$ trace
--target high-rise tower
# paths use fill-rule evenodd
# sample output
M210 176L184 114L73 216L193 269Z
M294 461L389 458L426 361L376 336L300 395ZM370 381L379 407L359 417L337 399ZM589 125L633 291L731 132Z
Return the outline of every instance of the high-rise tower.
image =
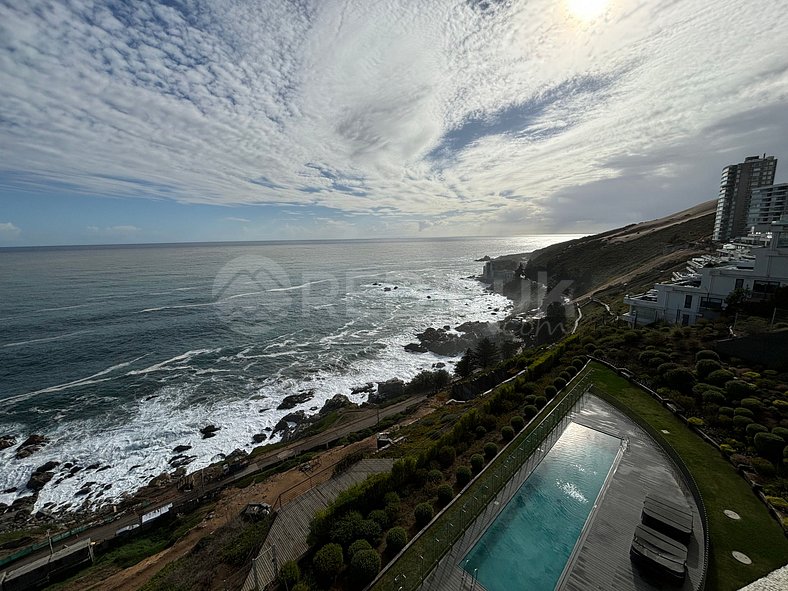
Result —
M743 163L730 165L724 168L721 177L720 188L713 235L714 241L724 241L740 236L746 235L747 231L748 214L753 188L773 184L775 176L777 160L774 156L764 156L747 157Z

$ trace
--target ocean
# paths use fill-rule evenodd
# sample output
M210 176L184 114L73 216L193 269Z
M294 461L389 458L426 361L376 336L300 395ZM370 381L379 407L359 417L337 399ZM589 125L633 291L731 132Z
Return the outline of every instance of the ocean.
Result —
M7 504L32 493L24 487L34 469L51 460L83 467L100 464L101 470L82 470L69 477L62 465L40 493L34 509L52 511L101 506L134 491L170 467L174 446L191 445L189 471L201 468L237 448L252 449L254 435L274 426L286 413L301 410L314 414L333 395L346 394L353 402L362 403L368 394L351 394L352 388L395 377L406 379L442 360L451 371L451 358L405 352L402 347L427 327L456 326L466 321L501 319L510 302L470 277L481 273L480 257L531 251L576 235L541 235L532 237L253 243L0 249L0 435L14 435L18 444L0 451L0 492L0 502ZM26 458L16 459L16 446L33 433L49 437L49 444ZM276 410L285 395L312 390L315 397L291 410ZM210 423L220 428L213 438L203 439L199 430ZM96 483L87 496L74 496L88 481Z

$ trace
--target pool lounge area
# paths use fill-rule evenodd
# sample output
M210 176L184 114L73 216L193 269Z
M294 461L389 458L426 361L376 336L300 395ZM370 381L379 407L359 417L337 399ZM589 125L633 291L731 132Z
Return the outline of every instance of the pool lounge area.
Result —
M537 591L557 589L577 591L598 590L640 591L668 588L691 590L697 588L703 576L704 534L699 512L680 471L656 443L638 426L613 406L590 394L585 394L570 413L547 437L537 452L532 455L423 582L422 591L512 591L518 589ZM688 543L686 578L681 587L667 587L648 573L644 573L631 562L629 553L636 527L640 525L644 499L649 493L686 501L692 514L693 531Z

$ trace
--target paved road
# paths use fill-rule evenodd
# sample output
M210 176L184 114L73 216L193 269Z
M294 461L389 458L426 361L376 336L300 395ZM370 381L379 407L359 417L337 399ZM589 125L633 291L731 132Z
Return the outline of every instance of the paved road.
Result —
M151 503L148 509L171 502L177 506L217 491L243 478L261 471L281 461L304 452L322 447L349 434L372 427L381 420L401 412L412 405L422 403L426 398L425 394L409 398L384 408L363 408L349 412L343 417L343 421L318 434L294 441L286 445L256 456L253 462L243 470L218 481L210 482L190 492L179 492L173 486L167 489ZM96 543L113 538L118 529L138 523L140 517L138 513L130 513L110 523L96 526L88 529L73 537L59 541L58 546L68 545L79 539L89 538ZM41 558L49 554L49 548L44 548L6 566L5 569L12 570Z

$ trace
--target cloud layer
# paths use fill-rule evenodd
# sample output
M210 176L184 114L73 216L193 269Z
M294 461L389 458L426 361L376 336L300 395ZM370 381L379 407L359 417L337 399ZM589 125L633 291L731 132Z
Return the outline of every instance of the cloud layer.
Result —
M720 168L754 151L771 151L788 158L788 52L782 42L783 0L755 0L746 4L723 0L610 0L602 17L582 22L557 0L499 1L370 2L182 1L165 2L27 2L0 3L0 192L46 190L230 205L263 203L330 208L350 220L375 216L413 224L414 230L493 231L573 230L650 217L713 197Z

